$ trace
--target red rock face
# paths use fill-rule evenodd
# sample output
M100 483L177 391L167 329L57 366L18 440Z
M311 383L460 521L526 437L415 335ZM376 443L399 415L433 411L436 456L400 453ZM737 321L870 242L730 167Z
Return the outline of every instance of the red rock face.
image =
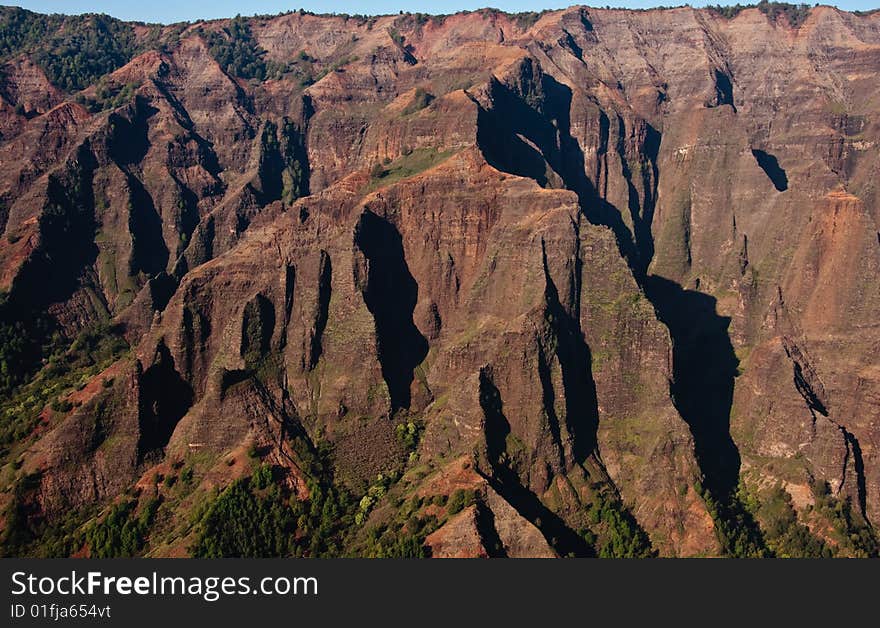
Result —
M690 8L642 12L577 8L544 14L533 24L487 11L420 23L395 16L358 21L295 14L252 21L252 33L271 61L288 63L302 51L322 73L307 87L287 75L260 82L235 78L218 66L198 29L187 29L176 44L138 56L107 79L138 86L130 102L93 114L48 84L40 69L23 57L5 64L0 93L0 195L3 200L0 282L20 312L47 311L69 337L107 317L120 325L134 348L110 386L16 449L27 472L40 471L39 511L51 520L66 509L109 502L158 466L198 453L220 458L256 442L271 462L290 470L292 491L306 499L308 481L286 436L332 444L335 480L357 492L389 468L402 468L408 487L425 495L475 490L479 500L450 518L425 541L437 556L546 556L593 553L590 514L602 496L647 536L654 551L668 556L730 554L728 526L743 524L745 494L781 485L811 530L811 487L827 480L832 495L851 500L853 515L874 523L880 516L880 371L876 365L880 212L877 193L880 19L819 6L797 29L749 8L732 19ZM423 426L418 448L411 456L394 431L407 420ZM221 463L208 473L215 487L237 476Z

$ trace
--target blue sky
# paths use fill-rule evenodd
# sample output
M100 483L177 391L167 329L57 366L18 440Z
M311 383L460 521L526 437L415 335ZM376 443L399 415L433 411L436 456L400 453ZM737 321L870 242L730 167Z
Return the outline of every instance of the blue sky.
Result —
M374 0L368 3L356 0L325 0L318 2L295 0L291 3L280 0L261 0L246 2L239 0L156 0L141 1L122 0L22 0L13 4L36 11L47 13L71 13L94 12L106 13L122 19L166 23L178 21L229 17L237 14L250 15L260 13L271 14L301 8L320 13L352 13L381 14L396 13L400 10L429 13L453 13L460 10L493 6L510 12L560 8L579 3L574 1L542 0L443 0L430 2L425 0ZM683 4L686 0L624 0L595 0L591 5L642 8L664 4L673 5ZM841 0L830 3L847 10L867 10L880 6L880 0ZM737 0L711 0L710 4L736 4ZM708 4L703 0L692 0L694 6ZM745 5L758 0L738 0Z

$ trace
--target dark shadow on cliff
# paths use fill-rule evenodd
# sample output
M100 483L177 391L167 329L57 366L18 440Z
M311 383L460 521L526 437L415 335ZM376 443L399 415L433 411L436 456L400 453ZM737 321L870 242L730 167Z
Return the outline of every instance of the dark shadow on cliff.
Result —
M492 380L490 369L485 367L480 370L479 383L479 401L485 420L486 453L492 474L482 474L490 486L500 495L521 515L537 527L548 542L560 556L590 557L595 555L594 549L579 535L566 525L564 520L542 503L538 496L523 485L517 472L511 468L507 448L507 439L511 430L509 422L503 412L503 404L500 393Z
M488 163L499 170L520 176L533 179L542 187L546 187L548 183L544 157L536 149L525 142L511 129L500 123L497 116L492 113L481 108L478 112L477 140Z
M571 89L547 75L541 75L540 94L533 97L531 103L527 103L507 86L495 80L491 83L492 108L487 110L481 107L478 113L478 144L489 164L505 172L534 179L542 187L547 186L546 166L550 167L568 189L576 193L581 210L590 222L608 227L614 234L621 254L635 274L643 277L649 261L642 259L643 252L653 255L653 243L650 237L650 224L653 217L653 196L646 195L646 200L639 199L624 159L625 176L629 184L630 200L629 209L635 228L635 234L624 222L620 211L601 196L587 175L583 152L576 138L571 135L570 115L572 100ZM599 155L605 155L611 147L618 151L622 146L609 147L611 120L594 102L600 119ZM651 164L653 179L656 182L656 171L653 166L660 143L659 133L649 127L646 144L646 158Z
M168 443L177 424L193 403L193 390L176 370L173 358L164 343L160 343L156 350L153 364L139 376L139 422L138 461L142 462L155 453L160 453Z
M478 501L476 505L476 528L489 558L504 558L508 557L502 541L497 530L495 523L495 514L487 504Z
M366 277L355 277L355 282L362 291L365 302L375 321L377 341L377 351L383 375L389 389L392 411L409 408L411 400L410 388L414 377L414 370L424 359L428 352L428 342L413 322L413 313L418 297L418 285L410 272L405 259L401 235L391 223L369 211L364 211L355 229L354 244L363 254L366 259Z
M58 172L48 176L46 202L39 217L40 244L22 268L11 291L17 303L38 310L47 308L49 304L62 301L70 297L82 284L84 271L96 261L99 252L94 239L96 226L94 208L95 203L92 181L96 163L89 146L85 144L77 150L76 159L69 162Z
M322 341L329 315L329 307L332 291L332 264L330 256L326 251L322 250L320 256L318 279L318 291L313 328L311 334L308 368L312 370L316 367L323 351Z
M566 428L571 438L573 462L582 463L598 446L597 434L599 421L598 401L595 383L592 372L592 354L584 338L579 321L579 281L575 282L575 294L570 297L575 302L569 305L571 310L563 306L557 288L550 275L545 249L543 259L545 278L545 317L556 338L555 353L560 365L565 396L565 410ZM580 278L581 272L579 257L575 265L575 277ZM553 409L552 402L546 408Z
M151 145L149 139L149 119L160 111L144 98L138 95L132 103L119 112L112 113L108 118L108 150L111 157L120 167L140 163L146 156Z
M771 181L776 189L781 192L788 190L788 181L786 172L780 166L776 157L762 150L752 149L752 153L755 158L757 163L762 169Z
M128 209L129 213L128 225L132 242L132 250L129 262L129 271L133 276L141 272L151 277L165 271L169 257L169 253L162 230L162 220L149 193L138 178L124 170L130 192Z
M583 213L591 223L608 227L614 233L619 251L645 295L653 304L659 318L669 329L673 345L673 382L669 385L675 405L692 432L695 442L695 452L707 488L719 505L718 514L750 529L755 528L736 497L741 456L728 430L733 390L738 363L728 333L729 319L716 314L714 297L686 289L670 280L647 274L654 252L652 228L659 174L657 165L661 139L660 133L646 123L637 147L627 147L624 141L626 124L616 113L613 120L593 101L599 120L598 164L594 179L599 180L600 169L618 161L628 189L628 225L620 208L607 201L587 174L584 155L579 142L571 134L570 114L572 102L572 89L543 74L538 97L523 98L498 81L492 84L492 109L483 116L496 128L510 128L506 136L526 137L570 190L576 193ZM515 156L520 151L495 146L489 151L496 167L505 167L508 172L530 176L541 184L541 179L535 176L541 169L532 164L515 164L511 167L495 155ZM612 123L617 125L617 143L611 141ZM630 166L633 159L637 160L638 169Z
M716 314L716 301L713 297L696 291L686 290L676 283L661 277L649 275L644 282L645 295L654 305L658 317L669 329L673 345L673 380L670 387L674 404L693 434L697 459L704 475L704 485L719 499L733 494L737 486L741 459L729 431L730 413L738 364L728 333L729 318Z

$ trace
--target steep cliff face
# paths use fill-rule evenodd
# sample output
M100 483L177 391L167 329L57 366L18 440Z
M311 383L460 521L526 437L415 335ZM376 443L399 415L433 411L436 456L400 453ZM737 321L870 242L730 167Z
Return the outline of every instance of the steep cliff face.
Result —
M575 8L528 18L487 11L436 18L408 15L361 19L300 14L131 31L141 53L74 96L54 87L26 53L7 58L0 74L0 281L4 335L24 339L3 350L21 365L6 387L3 480L7 552L98 552L91 534L107 507L137 499L138 512L159 512L135 551L172 556L197 548L230 483L243 481L265 500L260 464L274 470L275 496L334 520L323 527L301 522L291 541L302 554L493 556L863 555L878 551L873 525L880 517L880 371L876 365L880 212L874 181L878 173L880 19L818 6L800 24L750 8L732 18L689 8L641 12ZM83 371L80 391L50 385L66 340L105 321L133 347L106 370ZM219 48L235 36L259 52L253 66L229 61ZM55 546L41 548L32 535L50 529ZM30 407L22 400L35 385L47 391Z

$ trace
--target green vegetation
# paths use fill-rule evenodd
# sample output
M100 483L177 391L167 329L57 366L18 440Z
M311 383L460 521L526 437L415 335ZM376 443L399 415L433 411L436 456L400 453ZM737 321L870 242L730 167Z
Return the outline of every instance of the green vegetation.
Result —
M744 10L751 8L757 8L774 22L778 20L779 16L784 15L788 23L794 28L798 28L806 19L809 15L811 8L808 4L792 4L781 2L770 2L763 0L756 4L741 5L741 4L723 6L719 5L708 5L707 9L726 19L732 19Z
M450 516L458 513L474 504L476 501L476 493L472 490L456 489L449 498L446 505L447 511Z
M18 316L6 294L0 294L0 395L7 396L18 385L25 381L33 372L45 352L49 351L51 346L60 342L60 336L50 334L52 327L51 321L47 315Z
M715 500L699 485L695 488L702 496L715 522L717 536L727 555L739 557L821 558L843 555L862 557L876 557L880 551L877 537L859 512L853 510L849 498L839 498L832 496L827 482L818 482L813 487L815 506L808 508L806 516L813 526L828 527L833 544L828 543L814 534L812 530L799 520L788 493L780 484L756 494L749 491L742 482L731 504L721 504Z
M412 420L405 423L400 423L395 426L395 436L398 441L407 451L415 450L418 444L422 429L420 425Z
M594 495L593 501L587 505L588 518L592 528L591 532L581 534L587 541L595 544L598 556L604 558L646 558L656 556L648 536L617 498L600 489Z
M761 501L754 497L745 497L747 509L755 514L761 526L767 546L774 556L781 558L799 557L808 558L826 558L832 556L832 552L822 540L813 535L808 527L798 522L797 515L792 505L790 495L779 484L761 496Z
M536 12L526 12L516 13L511 16L521 30L527 30L536 24L539 19L548 11L546 10L542 11Z
M93 83L100 77L113 71L128 62L136 52L136 43L134 33L130 25L106 15L90 14L75 16L37 14L14 7L5 7L0 12L0 58L5 59L24 53L30 55L34 62L41 67L53 84L68 91L76 91Z
M366 557L371 558L425 558L430 556L428 550L424 545L425 520L417 520L414 533L402 528L395 531L388 528L373 528L368 532Z
M454 151L446 151L440 152L433 148L420 148L412 150L408 155L403 155L389 164L384 165L380 163L375 164L371 170L371 179L369 190L379 188L413 176L442 162L454 153Z
M252 480L254 487L259 490L263 490L267 489L272 485L274 478L274 473L272 467L267 464L261 464L253 475Z
M720 5L707 5L706 9L726 19L733 19L743 11L748 8L754 8L756 5L745 5L737 4L735 5L728 5L724 6Z
M265 80L270 74L274 77L283 71L283 67L276 65L269 66L264 58L267 52L257 42L252 33L247 19L237 15L227 26L218 31L200 31L207 43L211 54L222 68L229 74L242 78L248 79Z
M104 80L100 80L96 86L94 96L87 96L83 94L77 94L76 101L84 106L92 113L114 109L128 103L134 98L136 90L139 88L139 84L132 82L124 84L113 84Z
M727 499L721 500L715 497L697 481L694 489L702 498L714 522L716 536L724 552L731 557L744 558L757 558L770 556L760 529L752 513L746 506L747 501L743 484L736 493Z
M389 27L387 30L389 36L393 42L397 45L401 47L405 47L405 36L401 34L397 28L393 27Z
M63 342L56 337L51 346L51 351L46 365L32 381L11 391L0 402L0 455L5 456L13 443L21 442L33 429L43 408L50 404L54 412L68 412L73 406L60 397L70 390L82 385L123 355L128 346L117 330L105 323L83 331L65 352L62 348Z
M192 556L203 558L244 557L254 558L291 555L294 550L297 519L296 512L285 504L276 486L270 491L256 492L256 482L245 480L237 480L220 494L208 509L201 523L202 529L197 541L191 549Z
M267 53L257 42L250 30L249 22L243 18L237 17L232 20L230 27L210 32L203 29L199 31L208 43L211 54L227 73L241 78L259 80L291 80L298 83L302 87L308 87L331 73L339 71L345 66L357 60L355 55L343 55L319 68L319 62L305 50L301 50L294 58L286 62L265 58Z
M421 87L415 89L412 101L400 112L405 116L417 112L429 106L434 99L434 96Z
M392 472L387 474L382 473L378 474L375 482L368 488L367 492L361 499L358 505L358 510L355 516L354 521L358 526L364 523L373 507L385 496L390 486L399 479L400 474L396 472Z
M810 6L806 4L793 4L778 2L769 2L763 0L756 5L760 11L769 17L771 21L777 22L780 15L785 16L789 25L793 28L798 28L802 25L809 15L811 10Z
M12 490L12 498L4 513L5 531L0 539L0 557L27 557L50 558L68 557L81 548L84 542L83 524L91 514L88 509L79 512L71 511L59 516L49 524L43 520L32 520L33 508L33 494L39 487L40 476L36 473L19 478Z
M211 501L196 520L197 538L190 551L194 557L256 557L285 556L332 557L344 555L344 534L353 526L355 505L347 491L336 488L329 479L329 452L320 448L317 452L299 438L291 442L308 473L308 499L301 500L291 493L280 476L285 470L261 464L252 477L237 480Z
M813 485L812 489L815 501L814 511L823 518L830 522L833 529L832 538L851 555L857 557L868 557L875 558L880 557L880 543L874 531L858 511L853 508L849 497L840 498L832 495L828 483L823 481Z
M372 558L420 558L430 556L429 549L424 545L425 537L440 527L442 522L434 515L426 515L420 514L423 508L429 506L437 501L437 495L434 499L414 496L405 501L401 499L395 503L396 510L391 521L380 524L367 530L365 539L355 549L355 555Z
M136 517L135 512L138 502L133 500L114 505L107 516L102 521L92 524L86 531L85 538L90 550L90 555L95 558L129 557L138 555L146 543L146 535L152 522L159 505L159 500L155 498L148 501Z

